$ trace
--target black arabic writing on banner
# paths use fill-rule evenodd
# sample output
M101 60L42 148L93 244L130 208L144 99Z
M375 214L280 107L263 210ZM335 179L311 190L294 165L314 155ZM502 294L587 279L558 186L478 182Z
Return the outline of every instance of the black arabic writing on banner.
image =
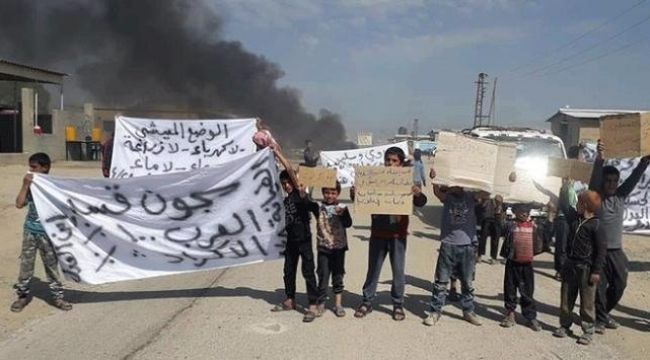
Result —
M277 256L284 248L283 210L280 186L269 168L272 157L265 157L250 166L245 178L206 190L192 191L182 196L168 197L151 189L141 189L141 195L131 199L122 193L119 184L107 185L104 190L111 193L110 201L96 204L91 204L72 198L67 198L60 214L46 218L45 223L54 225L55 231L50 233L64 273L75 282L83 281L84 271L100 272L114 265L117 259L122 262L128 258L140 262L150 260L154 262L163 260L169 267L190 265L198 269L223 259L242 259L253 256ZM93 252L97 259L94 269L82 269L75 255L74 247L82 247ZM166 224L165 228L154 231L145 227L136 226L132 220L143 214L149 219L163 219L156 224ZM239 192L253 193L256 200L253 204L233 204L231 198ZM274 244L272 252L260 242L260 236L273 232L281 240ZM102 216L109 216L116 225L110 230L100 224L104 224ZM116 237L130 240L121 242L109 240ZM160 246L147 246L147 244L163 245L164 251L156 250ZM219 221L214 222L214 213L220 213ZM212 221L204 221L211 216Z
M246 151L231 137L227 123L218 123L214 124L201 122L194 126L183 121L168 121L160 122L152 121L147 125L136 129L132 133L126 132L122 138L116 140L124 149L134 154L128 168L119 168L112 166L112 178L121 178L132 177L137 169L139 174L144 170L148 175L198 169L209 166L202 159L217 158L227 155L232 155ZM195 159L191 164L175 164L174 157L178 154L186 154Z

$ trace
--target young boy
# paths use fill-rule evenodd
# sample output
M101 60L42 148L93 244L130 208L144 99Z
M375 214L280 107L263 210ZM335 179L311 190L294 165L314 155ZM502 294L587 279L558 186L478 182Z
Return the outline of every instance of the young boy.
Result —
M317 271L319 283L319 313L323 311L325 301L327 297L328 283L331 274L333 291L335 295L335 304L333 311L338 318L346 315L342 305L343 278L345 273L345 253L348 249L346 229L352 226L352 219L347 208L337 202L341 191L340 183L336 182L336 188L322 188L323 201L320 205L317 223L318 256L317 261L318 266Z
M621 299L627 286L628 260L623 250L622 243L623 220L626 209L625 202L632 192L650 164L650 155L643 156L636 167L625 181L619 187L620 174L619 170L612 166L604 166L604 144L599 141L589 189L598 192L602 199L602 205L599 211L600 231L607 242L606 260L596 296L596 308L597 316L596 333L604 334L606 328L613 329L618 328L619 324L608 315Z
M433 184L434 193L443 204L441 227L441 246L439 252L434 281L430 315L423 321L426 326L434 326L438 321L447 297L447 287L452 275L457 275L461 283L461 295L460 299L465 320L476 326L482 325L474 312L473 294L474 290L472 286L476 257L476 248L478 244L475 209L477 198L490 196L483 192L467 192L461 187L453 186L446 192L441 191L440 185ZM430 176L432 180L436 175L432 169Z
M573 310L578 294L580 295L580 312L581 326L584 333L578 340L579 344L587 345L591 343L596 319L595 299L597 288L607 253L607 240L599 228L602 224L596 214L601 206L601 199L597 192L591 191L584 191L578 196L577 211L566 204L562 210L571 224L571 230L567 245L567 256L562 275L560 315L560 327L554 332L554 336L562 338L567 336L573 323ZM566 190L560 195L564 197L569 196ZM559 202L565 204L569 202Z
M506 225L505 238L501 253L506 260L504 280L504 295L506 314L500 325L508 328L515 325L515 312L517 304L517 290L519 290L522 313L528 322L528 326L535 331L541 331L541 327L536 318L537 314L535 301L533 297L534 289L534 274L532 264L537 233L534 224L529 218L529 208L523 204L516 204L513 209L515 216L515 220L510 222Z
M405 280L405 264L406 238L408 230L409 215L395 215L373 214L371 218L371 234L369 244L368 267L366 278L363 287L363 300L356 310L354 316L358 318L362 318L372 311L372 302L375 296L382 265L387 254L389 255L393 276L391 291L393 306L392 318L396 321L401 321L405 319L403 303ZM405 159L404 151L398 147L389 147L384 154L384 164L388 167L400 167L404 165ZM413 186L413 204L418 207L424 206L428 200L417 186ZM354 198L354 187L349 194Z
M46 274L52 299L52 305L64 311L71 310L72 305L63 299L63 291L58 270L58 262L54 248L42 225L31 195L30 188L34 173L48 174L52 163L46 153L35 153L28 159L30 173L25 175L22 187L16 199L15 205L18 209L29 206L24 225L23 242L22 246L20 270L17 282L14 286L18 299L11 304L11 311L20 312L28 305L32 298L29 285L34 273L34 268L37 250L40 251Z
M303 322L311 322L320 314L317 309L318 291L315 273L314 257L312 248L310 222L310 213L318 215L318 205L310 199L304 191L304 187L300 185L293 169L290 164L276 146L271 146L276 156L285 168L280 174L280 179L283 189L287 195L284 200L285 210L287 241L285 249L284 278L286 298L281 304L275 306L271 311L283 311L296 309L295 297L296 293L296 278L298 259L302 259L302 274L306 282L306 287L309 304L309 308L303 318Z

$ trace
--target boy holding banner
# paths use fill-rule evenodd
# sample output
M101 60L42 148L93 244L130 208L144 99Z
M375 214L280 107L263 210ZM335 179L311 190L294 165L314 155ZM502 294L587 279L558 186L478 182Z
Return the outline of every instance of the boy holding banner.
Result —
M599 139L597 147L597 154L593 169L592 177L588 189L598 192L602 199L602 206L599 211L600 225L598 232L607 240L607 250L605 264L602 270L596 296L596 333L604 334L606 328L613 329L618 328L619 324L610 317L609 313L618 303L622 297L627 284L628 260L622 248L623 219L625 214L625 202L632 192L650 164L650 155L643 156L636 167L625 181L619 187L620 173L615 166L604 166L604 145Z
M286 299L282 303L275 306L272 311L296 310L295 296L296 292L296 277L298 262L301 258L302 274L305 280L309 305L309 310L304 314L303 322L312 322L320 313L317 306L318 298L318 289L315 274L315 266L311 240L312 236L310 226L310 212L318 217L319 205L312 201L306 193L304 187L299 184L297 177L291 165L281 153L277 146L271 146L276 156L285 168L280 174L280 180L286 195L284 202L286 223L287 241L285 249L284 279Z
M389 255L393 276L391 291L393 306L392 318L397 322L405 319L403 303L405 280L405 264L406 238L408 231L409 215L391 215L373 214L371 220L371 234L369 242L368 269L363 288L363 300L356 310L354 316L358 318L362 318L372 311L372 305L376 292L382 266L387 254ZM403 167L405 160L405 153L400 147L389 147L384 154L384 166L389 167ZM418 186L413 186L413 204L418 207L425 206L427 199ZM354 186L349 193L354 200Z
M33 179L33 173L48 174L51 166L51 161L48 155L44 153L35 153L28 160L31 173L25 175L22 187L16 199L16 207L20 209L27 206L28 210L24 225L24 233L21 253L20 273L15 287L18 299L11 304L11 311L16 312L22 311L24 307L28 305L32 298L30 291L30 283L33 276L37 251L39 251L45 268L53 305L59 309L67 311L72 309L72 305L63 299L63 291L59 273L57 256L54 248L41 222L29 189Z

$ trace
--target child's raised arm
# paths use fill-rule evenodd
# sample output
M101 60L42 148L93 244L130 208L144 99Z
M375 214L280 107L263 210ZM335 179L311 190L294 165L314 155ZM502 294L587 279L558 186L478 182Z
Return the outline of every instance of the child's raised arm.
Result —
M15 203L16 208L20 209L24 207L26 204L27 195L29 191L29 188L32 182L33 178L33 174L26 174L23 179L23 184L20 191L17 196Z
M274 153L279 162L280 162L287 172L295 189L299 189L300 185L297 177L295 171L288 160L286 159L277 146L271 145L270 147Z

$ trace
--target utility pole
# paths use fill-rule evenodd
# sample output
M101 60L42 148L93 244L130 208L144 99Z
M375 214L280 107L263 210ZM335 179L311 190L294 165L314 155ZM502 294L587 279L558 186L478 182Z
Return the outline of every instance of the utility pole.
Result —
M493 84L493 88L491 100L488 117L488 125L496 125L495 106L495 99L497 82L498 78L496 76Z
M489 116L483 115L483 102L486 90L486 87L488 83L486 80L488 76L486 73L479 73L478 79L475 83L477 84L476 101L475 106L474 127L483 125L483 118L487 118Z

